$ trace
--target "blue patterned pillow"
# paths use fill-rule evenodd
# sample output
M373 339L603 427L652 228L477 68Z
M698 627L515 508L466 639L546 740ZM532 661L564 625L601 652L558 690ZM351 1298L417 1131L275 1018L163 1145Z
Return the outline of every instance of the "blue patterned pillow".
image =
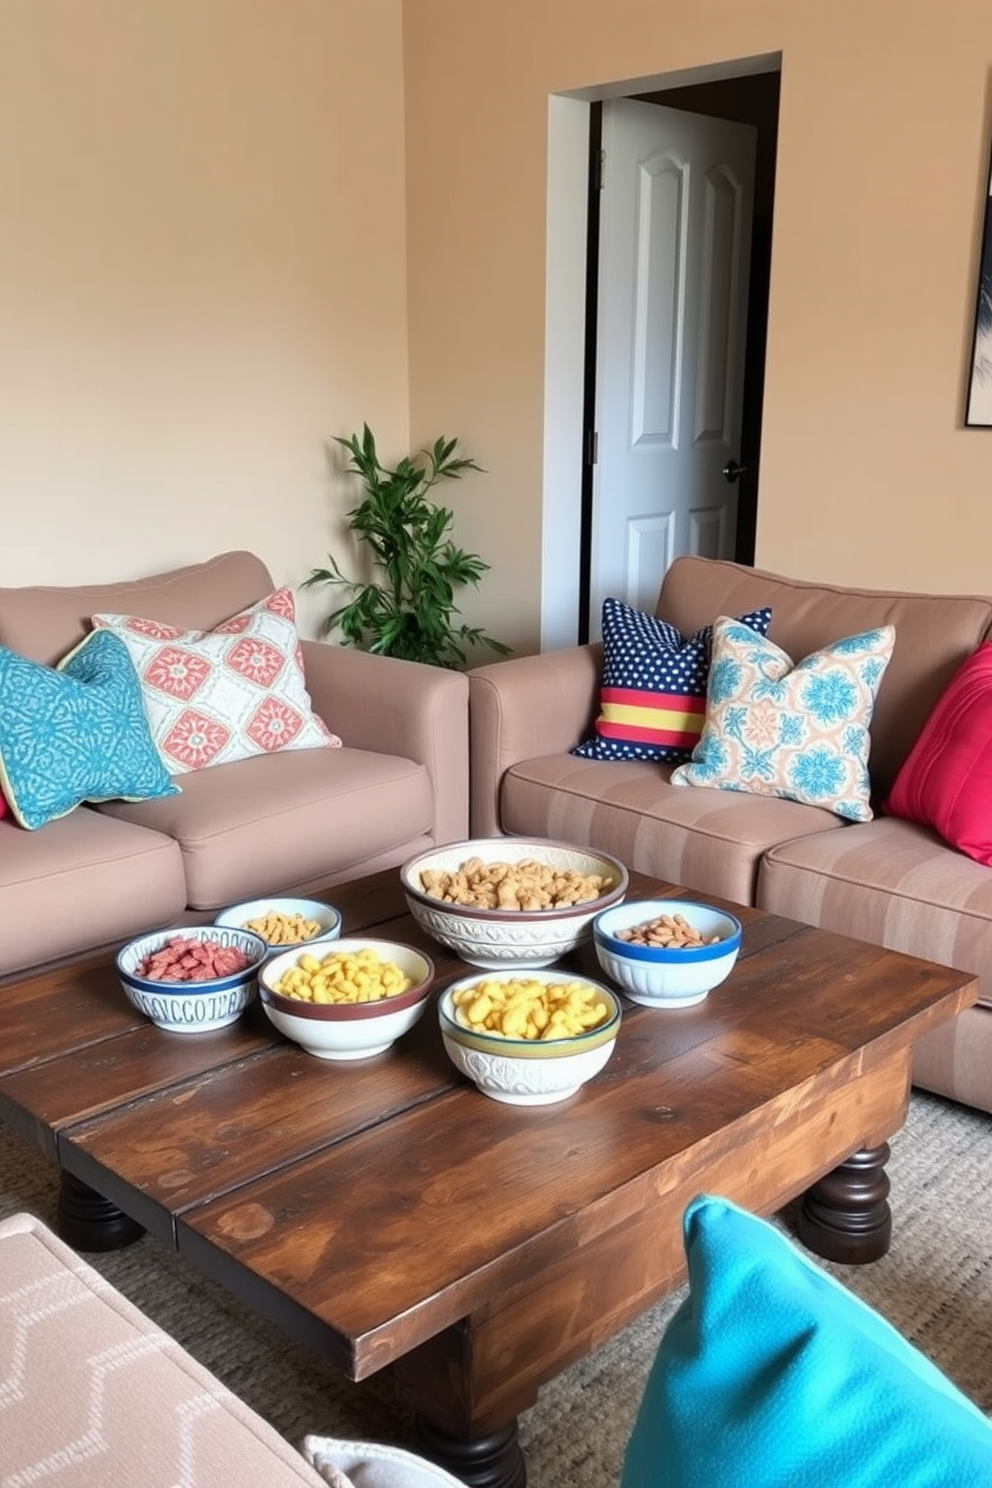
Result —
M573 749L572 754L598 760L638 759L677 762L689 759L703 726L711 653L712 625L706 626L687 639L675 626L608 596L602 605L602 628L604 653L599 715L595 723L596 736ZM765 636L773 614L769 607L739 617L740 623Z
M808 1258L771 1224L718 1197L702 1196L687 1206L683 1226L691 1292L665 1329L626 1452L620 1488L906 1488L988 1488L992 1480L992 1425L946 1376L879 1315Z
M154 746L144 709L138 678L124 643L109 630L94 631L52 669L0 646L0 786L18 823L34 830L70 812L83 801L140 800L178 794Z
M795 663L783 649L725 616L714 623L713 654L704 727L690 762L679 766L671 776L672 785L704 786L779 797L823 808L853 822L873 819L868 763L870 746L869 728L877 692L894 647L895 629L888 625L839 640Z

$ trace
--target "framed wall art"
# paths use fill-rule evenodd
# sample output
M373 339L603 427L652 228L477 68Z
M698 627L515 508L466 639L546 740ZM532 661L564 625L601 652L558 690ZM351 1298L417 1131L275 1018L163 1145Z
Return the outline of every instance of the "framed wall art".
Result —
M992 162L990 162L984 213L981 252L980 257L971 361L969 373L965 425L969 427L992 427Z

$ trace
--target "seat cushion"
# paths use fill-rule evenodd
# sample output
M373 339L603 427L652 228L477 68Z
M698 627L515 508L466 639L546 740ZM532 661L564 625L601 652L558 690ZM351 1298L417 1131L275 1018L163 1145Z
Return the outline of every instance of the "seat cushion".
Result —
M7 1484L56 1483L62 1488L109 1488L113 1485L140 1485L144 1488L225 1488L264 1484L266 1488L324 1488L325 1480L280 1435L32 1215L18 1214L0 1224L0 1376L3 1380L2 1480Z
M85 806L35 832L23 832L9 816L0 821L0 976L129 939L152 925L173 923L187 904L182 859L178 845L168 837L140 826L118 820Z
M165 800L140 803L108 803L100 812L161 831L180 844L190 908L212 911L243 899L332 881L349 869L357 873L399 862L429 842L433 796L425 767L405 758L345 748L285 752L246 759L182 775L182 795Z
M507 771L501 785L500 818L504 832L557 838L612 852L629 867L682 886L747 904L753 904L759 859L769 847L791 836L847 830L839 818L821 809L779 799L733 793L709 788L681 789L668 783L673 766L641 761L591 761L563 753L520 762Z

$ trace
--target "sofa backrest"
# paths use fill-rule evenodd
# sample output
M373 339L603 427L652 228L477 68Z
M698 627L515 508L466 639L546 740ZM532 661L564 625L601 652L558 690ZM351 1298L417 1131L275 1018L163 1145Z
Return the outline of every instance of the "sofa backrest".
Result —
M867 629L891 623L896 633L894 651L880 686L871 726L870 769L875 796L886 794L937 699L958 667L985 637L992 622L992 598L972 595L941 595L855 588L801 581L727 561L687 556L677 558L665 573L656 613L684 633L692 633L720 615L735 616L769 604L774 611L768 637L797 661L828 644Z
M204 562L155 574L138 580L97 585L0 587L0 644L43 664L53 665L90 631L90 616L96 612L132 614L189 629L210 629L271 593L275 587L266 565L250 551L229 551Z

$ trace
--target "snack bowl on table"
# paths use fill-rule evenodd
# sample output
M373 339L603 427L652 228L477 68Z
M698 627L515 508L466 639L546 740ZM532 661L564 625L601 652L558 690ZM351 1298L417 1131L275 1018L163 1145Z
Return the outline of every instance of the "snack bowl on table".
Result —
M124 993L135 1008L163 1030L179 1033L212 1032L235 1022L257 994L257 973L269 951L263 938L247 930L213 925L170 927L143 935L127 943L116 955L116 968ZM235 959L244 963L222 974L205 977L179 979L150 972L149 961L167 951L174 964L180 954L196 957L211 949L218 953L220 961Z
M400 876L409 911L424 930L468 964L486 969L538 969L548 967L588 937L593 918L604 909L623 900L628 884L628 872L620 860L606 853L552 840L510 836L462 841L422 851L401 866ZM599 877L603 882L593 896L579 903L541 909L495 907L448 902L426 885L424 874L455 875L474 859L487 867L506 864L513 873L528 861L537 864L541 872Z
M304 947L338 938L342 930L342 916L336 908L327 902L304 898L269 896L232 905L217 915L215 925L250 929L268 942L270 959L286 950ZM295 920L317 927L311 933L296 939L273 938L273 934L290 927L287 923ZM269 921L269 934L262 926ZM284 923L276 926L273 922L273 918Z
M454 982L442 993L437 1006L443 1044L451 1061L484 1095L503 1103L522 1106L541 1106L565 1100L605 1067L615 1046L621 1019L621 1005L617 994L598 981L564 972L528 969L523 972L479 972ZM593 1001L606 1008L601 1022L569 1036L532 1039L511 1036L479 1026L467 1026L457 1009L458 996L514 982L538 983L541 987L559 987L565 984L577 984L590 989Z
M264 963L258 976L261 1006L274 1026L309 1053L327 1060L359 1060L383 1053L418 1021L426 1007L435 974L432 958L411 946L395 941L358 936L316 946L312 952L303 947L284 952ZM403 981L402 990L367 1001L313 1001L278 990L284 978L307 966L308 961L342 967L347 957L349 966L361 951L371 951L379 964L395 966Z
M738 957L742 941L742 924L732 913L708 904L676 899L631 900L598 914L593 924L593 943L602 970L618 984L630 1000L647 1007L674 1008L689 1006L699 1002L728 977ZM678 946L632 943L625 937L636 927L645 927L666 917L672 921L678 915L701 936L703 944Z

